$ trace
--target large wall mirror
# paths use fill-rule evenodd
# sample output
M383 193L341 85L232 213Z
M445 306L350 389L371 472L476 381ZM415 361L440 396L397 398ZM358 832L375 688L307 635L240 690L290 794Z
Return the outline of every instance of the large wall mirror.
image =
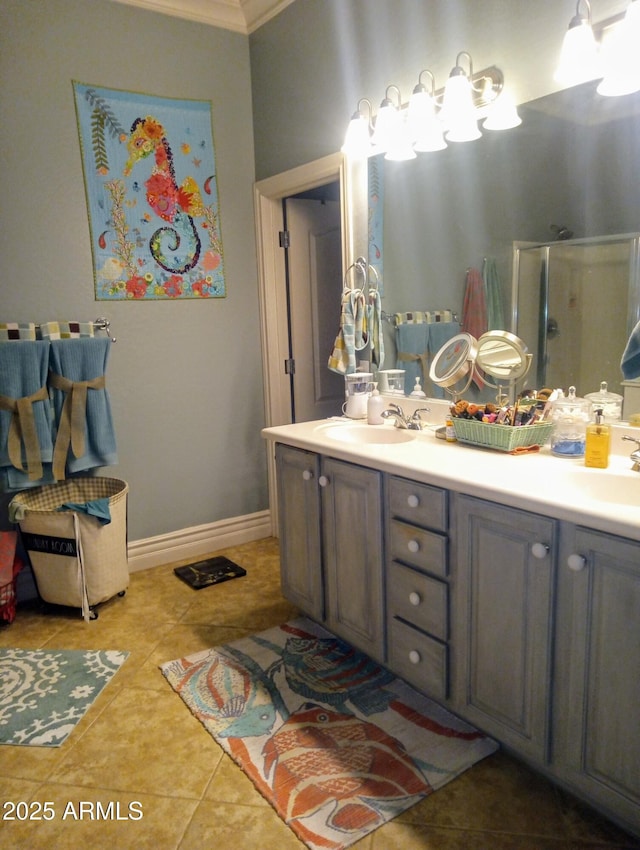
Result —
M383 265L386 350L385 368L396 367L396 330L391 319L396 312L452 310L460 319L468 268L481 270L485 258L496 260L506 329L520 334L537 363L526 383L534 387L543 353L538 355L539 330L517 320L518 293L512 294L514 244L541 245L556 241L559 234L570 242L640 232L640 94L608 99L595 94L595 82L562 91L518 107L524 123L516 129L500 132L483 131L483 138L400 163L377 160L375 165L381 172L382 233L381 258ZM618 386L621 379L619 361L627 336L638 317L638 294L622 271L623 284L601 275L597 282L600 298L581 298L581 321L592 336L593 355L587 374L580 374L579 394L596 391L602 379ZM597 360L599 316L603 303L619 317L617 334L602 363ZM538 298L540 279L533 274L528 284L537 288L528 301ZM426 395L441 397L441 393L425 382ZM563 333L558 314L557 338Z

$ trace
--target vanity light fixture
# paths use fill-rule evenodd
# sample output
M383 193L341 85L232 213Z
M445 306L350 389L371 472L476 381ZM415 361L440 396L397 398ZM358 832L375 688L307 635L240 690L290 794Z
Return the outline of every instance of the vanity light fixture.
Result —
M431 70L425 69L420 73L409 102L407 120L409 136L415 151L422 152L431 152L441 150L447 147L443 131L443 126L436 114L435 87L435 78ZM431 82L431 90L429 93L422 81L422 75L428 75Z
M402 109L402 100L399 88L394 85L389 85L386 90L385 97L381 103L375 122L374 130L371 142L376 152L384 152L386 159L400 161L415 158L416 155L409 140L405 114ZM394 103L390 96L391 91L397 94L397 104Z
M591 18L591 6L589 0L578 0L575 14L571 20L563 41L558 66L554 75L556 82L566 86L573 86L602 76L601 64L598 44L594 34ZM585 6L587 11L585 15L580 12L581 1Z
M456 64L453 68L445 85L440 119L445 127L445 137L447 141L458 142L474 141L482 136L478 126L478 119L473 99L473 88L471 80L473 73L472 59L469 53L461 51L456 58ZM460 63L461 56L467 56L469 63L469 73L467 76Z
M343 153L354 158L365 158L370 154L372 127L373 108L370 101L366 98L361 98L358 102L356 111L353 114L350 121L342 148ZM368 118L364 115L361 109L361 104L366 104L368 107Z
M640 90L640 0L632 0L627 9L622 20L617 23L608 38L603 38L602 48L604 76L596 89L599 94L605 96L619 96L633 93Z
M487 116L483 123L483 127L488 130L497 131L515 128L521 124L522 120L519 115L514 101L510 94L503 90L500 96L489 108Z
M421 71L408 104L403 104L399 88L393 84L388 86L374 121L371 102L366 98L360 99L350 122L342 149L349 156L361 158L383 152L388 160L404 160L416 158L416 152L436 151L447 147L446 140L454 142L470 141L482 137L477 123L484 118L484 127L493 130L509 129L522 123L514 104L504 93L504 77L499 68L492 66L474 74L472 59L468 52L462 51L457 55L456 64L444 88L435 91L435 77L429 69ZM460 66L463 56L468 61L469 69L468 73ZM422 80L426 74L430 79L430 92ZM363 103L369 107L368 118L362 110Z

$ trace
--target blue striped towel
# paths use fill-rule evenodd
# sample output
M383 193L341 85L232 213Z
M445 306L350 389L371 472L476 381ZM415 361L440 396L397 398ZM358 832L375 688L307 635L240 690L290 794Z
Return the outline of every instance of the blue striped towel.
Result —
M66 450L61 462L66 463L66 473L73 473L117 463L116 443L110 401L106 387L99 382L105 375L112 340L104 337L51 340L50 377L51 391L58 434L56 440L56 454L61 453L61 444ZM86 387L86 404L82 412L82 434L70 444L60 443L66 415L72 410L71 417L80 412L73 397L84 402L83 383ZM67 409L67 413L62 412L70 392L57 386L65 380L75 385ZM60 474L59 463L56 463L55 474L59 480Z
M52 462L53 453L53 419L46 387L49 356L49 342L22 340L18 342L0 342L0 452L0 466L5 489L16 489L22 486L31 486L35 483L42 483L41 479L45 472L44 464ZM19 462L24 469L18 469L10 456L10 433L13 421L13 431L20 436ZM37 457L28 457L25 448L24 434L35 428ZM39 393L41 398L21 406L21 410L17 410L17 400L26 399Z
M414 387L416 377L420 376L423 387L428 376L427 362L428 354L428 343L430 332L434 325L422 321L420 322L405 322L398 324L396 328L397 344L397 357L396 368L405 369L405 377L404 388L405 394L410 394Z

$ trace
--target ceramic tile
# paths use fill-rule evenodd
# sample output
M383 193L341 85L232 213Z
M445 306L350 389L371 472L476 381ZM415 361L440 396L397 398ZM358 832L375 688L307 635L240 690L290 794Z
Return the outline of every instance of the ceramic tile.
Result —
M171 850L177 848L198 804L195 800L182 800L176 806L176 800L168 797L147 795L139 792L131 793L90 789L81 785L60 785L52 783L42 786L31 800L31 810L33 817L37 812L36 803L43 804L39 814L43 819L2 823L2 847L28 847L32 850L76 850L80 847L108 848L112 847L133 848L137 850Z
M205 793L205 799L211 802L234 804L245 804L271 806L268 802L255 788L252 782L247 776L224 751L220 750L221 758Z
M163 663L251 635L254 630L245 628L211 626L206 624L185 624L179 623L171 625L142 664L132 673L131 684L136 687L149 688L165 692L167 683L159 668Z
M394 821L385 825L373 834L373 842L371 850L606 850L602 844L579 844L549 837L545 838L529 835L515 835L502 832L496 832L437 827ZM354 850L359 846L353 845Z
M45 616L36 604L20 608L15 623L0 630L0 647L128 649L130 657L61 748L0 747L0 790L3 800L53 802L58 815L52 822L1 823L0 845L37 848L134 847L138 850L192 850L213 847L223 850L305 850L302 844L172 690L158 669L161 663L269 628L300 614L280 595L278 543L273 538L218 551L245 568L248 576L195 592L172 573L183 561L132 574L128 593L99 607L99 619L86 624L76 610L54 608ZM352 846L351 850L617 850L638 850L639 845L607 821L501 751L483 761L393 821ZM134 799L142 804L143 817L139 821L60 818L68 801L100 802L105 807L120 803L122 813Z
M205 847L226 848L259 848L259 850L306 850L305 846L283 822L271 807L220 804L216 802L205 801L199 805L180 845L180 850L201 850Z
M168 694L143 689L123 688L100 716L100 722L90 727L70 750L67 756L53 771L51 779L58 782L83 785L89 788L117 789L179 797L201 798L212 773L211 760L217 758L218 746L177 696L168 687Z
M401 816L403 820L428 824L434 826L527 833L539 836L568 837L565 821L552 787L546 780L502 752L498 752L492 757L485 759Z

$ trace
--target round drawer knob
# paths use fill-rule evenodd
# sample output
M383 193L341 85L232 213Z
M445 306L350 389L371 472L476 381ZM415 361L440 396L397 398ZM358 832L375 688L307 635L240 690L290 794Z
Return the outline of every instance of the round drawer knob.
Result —
M418 541L414 539L410 539L407 544L409 552L416 554L420 549L420 545Z
M313 477L313 473L311 470L305 469L302 474L303 480L308 481L312 479Z
M578 571L583 570L586 565L586 558L579 554L575 553L570 555L567 559L567 564L569 568L573 571Z
M414 508L418 507L419 505L419 498L418 496L414 494L410 494L407 498L407 503L409 507Z
M420 653L416 650L411 650L408 656L411 663L415 665L420 663L421 659Z
M531 547L531 552L533 556L537 559L541 560L545 558L549 552L549 546L545 544L540 542L535 542Z
M420 595L418 592L412 591L409 595L409 600L411 605L415 606L419 606L422 600Z
M319 485L324 488L325 487L329 484L329 479L326 475L321 475L318 480Z

